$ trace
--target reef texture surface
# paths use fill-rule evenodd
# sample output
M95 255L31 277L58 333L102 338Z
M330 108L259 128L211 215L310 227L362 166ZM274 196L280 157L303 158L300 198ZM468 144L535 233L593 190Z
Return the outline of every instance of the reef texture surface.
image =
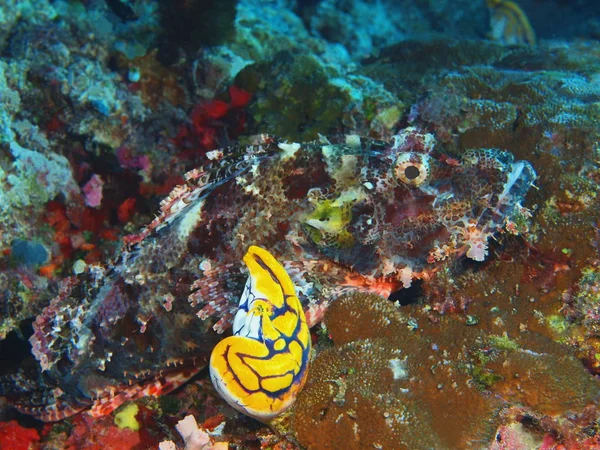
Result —
M488 333L463 318L447 316L432 321L428 309L399 307L378 296L357 294L345 296L330 306L325 317L325 330L335 345L320 352L311 366L309 379L294 408L293 425L301 445L310 448L329 448L328 443L346 439L348 448L464 449L483 448L495 441L493 448L514 448L501 433L494 439L501 424L525 417L531 430L531 448L540 448L558 428L566 448L595 448L598 439L585 433L595 421L592 405L597 400L600 384L565 347L534 331L519 334L514 340L505 335ZM558 424L555 419L570 412L568 420Z
M597 380L600 375L600 199L600 27L597 1L448 1L274 0L159 2L153 0L29 1L7 0L0 8L0 448L141 449L169 439L182 448L322 448L424 448L577 449L600 448ZM237 414L215 392L204 369L212 348L226 335L246 278L242 257L251 244L264 247L283 263L306 310L316 355L295 408L270 428Z
M214 162L186 174L186 184L177 186L161 204L161 214L139 233L126 236L123 253L104 270L92 270L64 281L60 292L34 321L30 342L40 373L18 372L18 390L5 392L20 410L53 422L92 406L92 415L105 415L128 399L170 391L201 369L218 335L230 327L245 280L239 267L250 243L272 249L290 273L308 311L310 325L316 324L322 311L344 290L359 289L377 292L386 297L398 289L410 287L413 278L426 278L445 261L464 255L481 262L487 254L487 241L495 232L511 223L536 175L527 161L514 162L511 154L491 148L468 151L461 160L452 160L434 152L434 137L408 127L388 143L349 135L344 142L285 143L269 136L261 136L255 145L231 147L214 151Z

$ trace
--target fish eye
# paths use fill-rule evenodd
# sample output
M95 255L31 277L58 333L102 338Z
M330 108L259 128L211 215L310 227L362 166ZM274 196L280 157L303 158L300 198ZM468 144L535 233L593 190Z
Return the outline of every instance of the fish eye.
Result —
M404 153L399 155L394 164L394 171L397 181L402 184L412 187L417 187L421 186L429 181L430 173L430 158L428 154L414 153Z
M407 166L404 170L404 174L407 179L412 180L413 180L419 177L420 173L420 168L415 165L410 165L412 166Z

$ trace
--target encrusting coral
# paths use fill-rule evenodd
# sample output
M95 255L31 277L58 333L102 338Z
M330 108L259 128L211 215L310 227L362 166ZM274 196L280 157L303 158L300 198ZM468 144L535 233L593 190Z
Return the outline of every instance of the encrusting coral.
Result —
M555 432L558 426L552 417L571 412L580 414L599 397L600 387L579 362L559 345L538 334L526 333L514 339L503 336L488 335L478 328L457 319L442 316L436 323L428 320L422 310L416 309L404 312L391 302L372 294L356 294L343 297L331 305L325 317L325 324L334 346L322 351L313 362L306 386L293 409L292 427L300 444L310 449L333 448L343 443L345 449L375 448L440 449L463 448L481 448L490 444L500 423L526 417L533 418L538 427L531 432L535 436ZM565 442L582 432L583 423L560 424Z

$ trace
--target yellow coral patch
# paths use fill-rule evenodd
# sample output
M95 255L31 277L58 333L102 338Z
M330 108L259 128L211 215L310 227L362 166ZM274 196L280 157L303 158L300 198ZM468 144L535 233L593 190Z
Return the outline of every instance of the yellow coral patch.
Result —
M491 28L489 35L491 39L510 45L522 45L535 46L536 42L536 38L535 33L526 15L519 5L512 1L500 0L487 0L487 5L490 10L491 18L490 20Z
M139 412L139 408L137 404L131 403L124 408L118 413L114 416L114 422L118 427L122 429L126 428L130 429L134 431L139 431L140 425L136 418L137 413Z

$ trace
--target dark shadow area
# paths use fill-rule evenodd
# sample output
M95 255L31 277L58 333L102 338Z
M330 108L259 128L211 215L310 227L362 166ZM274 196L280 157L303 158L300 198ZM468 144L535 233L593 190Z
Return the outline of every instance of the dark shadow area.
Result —
M414 280L409 288L404 288L394 292L393 291L387 299L394 302L398 301L401 306L403 306L414 304L423 296L423 284L422 280Z
M33 319L29 319L22 322L19 331L10 331L4 340L0 341L0 375L17 366L27 357L31 355L31 346L28 339L33 333L32 322L33 324Z

